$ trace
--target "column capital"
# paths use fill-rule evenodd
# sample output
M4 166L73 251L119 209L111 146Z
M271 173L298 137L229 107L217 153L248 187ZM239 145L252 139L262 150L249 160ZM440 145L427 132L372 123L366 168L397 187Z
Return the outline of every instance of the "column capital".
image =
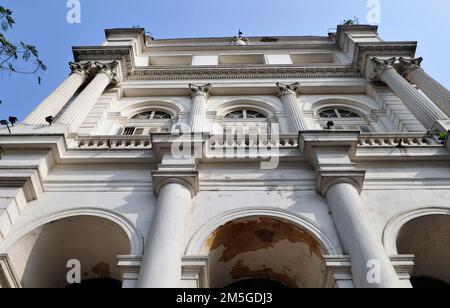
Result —
M213 84L209 83L204 85L199 85L189 84L189 88L190 88L192 92L192 96L194 97L199 95L207 97L209 96L209 92L212 87L212 85Z
M169 184L178 184L182 185L187 188L190 192L192 197L196 196L199 191L198 171L174 170L157 170L152 172L153 186L155 195L158 195L163 187Z
M98 70L98 73L101 72L105 73L110 77L111 81L118 82L118 77L117 72L116 72L119 65L119 63L118 61L108 62L110 63L95 62L94 64Z
M380 81L384 72L387 70L391 69L395 69L394 65L398 58L394 57L387 59L373 57L372 56L371 61L373 65L373 72L370 77L370 80L376 81Z
M88 74L89 72L92 67L92 63L90 62L81 63L69 62L69 66L71 70L71 74L76 74L74 73L80 74L84 79Z
M278 82L276 85L280 91L280 96L285 96L291 94L298 96L297 95L297 91L301 84L298 82L290 84L285 84Z
M408 77L411 72L419 68L420 70L423 59L422 57L416 58L410 58L400 57L399 60L399 70L401 75L403 75L406 79L410 79Z
M365 177L366 171L362 170L319 170L317 180L317 190L322 196L326 196L329 189L336 184L345 183L353 185L360 194L363 188Z

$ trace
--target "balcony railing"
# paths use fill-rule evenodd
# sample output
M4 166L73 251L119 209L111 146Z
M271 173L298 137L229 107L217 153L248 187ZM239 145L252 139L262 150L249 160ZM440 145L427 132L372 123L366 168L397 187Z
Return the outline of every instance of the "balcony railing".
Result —
M117 150L133 150L152 149L152 140L150 136L68 136L68 142L69 148L74 149L99 150L106 150L110 149ZM415 133L365 133L360 135L358 143L358 148L409 147L443 147L442 142L431 136ZM235 148L277 147L281 149L292 149L299 148L299 137L295 134L283 134L285 135L262 137L248 137L242 138L217 135L210 136L206 142L206 146L211 149L217 149L230 147Z
M358 146L361 147L424 147L443 146L440 141L431 136L415 133L369 133L365 134L361 134L359 140Z

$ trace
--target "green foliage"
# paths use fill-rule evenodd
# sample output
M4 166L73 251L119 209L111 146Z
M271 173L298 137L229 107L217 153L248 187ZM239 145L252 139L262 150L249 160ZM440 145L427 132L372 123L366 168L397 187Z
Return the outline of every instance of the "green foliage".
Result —
M47 70L47 68L43 61L39 57L38 50L34 45L22 42L15 43L7 39L5 34L8 30L12 29L15 24L12 11L0 5L0 73L5 72L23 74L31 74L36 75L39 84L41 82L41 78L38 74L38 72Z
M340 24L346 26L358 25L359 23L359 19L357 17L353 17L353 18L345 20Z
M447 133L443 132L441 134L440 132L439 139L439 140L444 141L445 141L447 137Z

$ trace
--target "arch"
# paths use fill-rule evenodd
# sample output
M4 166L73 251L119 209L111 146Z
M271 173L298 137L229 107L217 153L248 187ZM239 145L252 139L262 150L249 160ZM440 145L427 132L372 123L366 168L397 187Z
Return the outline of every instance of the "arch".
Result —
M313 222L304 217L296 215L290 212L277 209L266 208L268 209L244 209L227 212L216 217L204 225L194 234L189 243L186 250L186 255L191 256L195 256L200 255L205 244L212 233L220 227L232 221L245 218L256 217L269 217L281 219L291 223L309 232L321 245L327 255L343 255L343 252L324 231Z
M118 225L127 235L130 243L130 255L142 255L144 247L143 238L138 229L125 217L113 211L103 209L91 208L78 208L80 209L68 210L59 212L44 218L41 218L32 222L10 234L0 245L0 251L6 251L22 238L31 232L47 224L58 220L80 216L91 216L106 219Z
M330 108L343 109L351 111L356 113L364 117L370 116L374 110L378 109L378 106L373 105L369 102L363 100L359 100L352 98L346 98L338 97L334 98L330 97L331 98L321 99L311 104L311 109L314 115L315 116L319 116L318 115L322 110Z
M144 112L155 110L162 111L167 113L174 119L178 119L181 113L187 112L181 102L174 100L155 99L153 100L147 100L124 105L121 109L117 111L121 113L121 117L130 118L134 115Z
M304 218L285 211L272 209L250 209L230 212L214 219L207 224L195 235L188 248L188 254L208 256L208 272L210 287L217 288L223 288L240 282L244 285L248 282L255 280L264 285L278 283L291 288L302 288L321 287L325 286L325 256L340 253L324 233L315 224Z
M217 111L217 117L224 117L228 114L234 111L242 109L253 110L258 112L264 115L268 119L277 119L277 113L283 110L278 110L269 102L263 100L255 99L238 99L234 100L228 101L219 105L215 107Z
M397 243L397 239L402 227L411 221L421 217L433 215L443 215L450 216L450 208L438 207L429 207L427 208L423 208L406 211L399 214L390 219L385 228L383 234L383 243L386 250L389 255L398 255Z

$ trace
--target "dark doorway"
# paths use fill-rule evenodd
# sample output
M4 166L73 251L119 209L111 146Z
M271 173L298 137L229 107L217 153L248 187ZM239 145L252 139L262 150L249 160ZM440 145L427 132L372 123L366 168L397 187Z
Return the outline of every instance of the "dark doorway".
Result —
M67 287L67 289L118 289L122 288L122 282L117 280L111 279L105 279L101 278L103 279L92 279L83 281L79 284L74 284Z
M246 280L242 280L234 283L226 287L226 289L279 289L287 289L288 287L278 282L270 280L264 279L248 279Z
M413 287L413 288L420 289L450 289L450 285L445 282L436 279L425 277L412 277L410 281Z

